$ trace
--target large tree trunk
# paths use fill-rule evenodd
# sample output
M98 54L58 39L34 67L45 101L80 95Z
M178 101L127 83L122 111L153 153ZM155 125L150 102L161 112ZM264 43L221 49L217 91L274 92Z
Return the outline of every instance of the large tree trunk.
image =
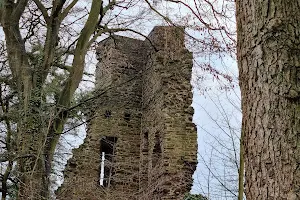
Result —
M47 196L48 190L47 176L45 176L45 167L43 150L46 136L47 136L45 120L45 116L42 116L41 103L41 84L34 80L28 60L28 56L25 50L25 45L20 32L18 19L13 18L13 6L7 3L7 7L4 13L3 19L3 28L6 38L6 45L8 54L8 58L13 77L17 87L15 88L18 95L19 102L18 107L19 111L18 126L17 147L16 152L18 171L19 188L18 197L20 199L45 199L44 196Z
M300 199L300 43L300 17L299 13L300 7L300 0L236 0L237 16L238 50L238 62L240 73L240 83L242 94L242 99L243 121L242 127L244 135L246 181L246 196L248 200L260 199L282 199L293 200Z
M18 143L19 147L18 151L18 155L21 156L18 160L18 166L19 176L20 180L19 187L18 199L48 199L49 191L48 189L49 185L49 180L50 172L46 171L46 162L44 150L47 134L47 120L45 120L45 115L42 114L42 110L40 105L36 105L35 103L41 103L34 100L33 96L32 94L28 108L28 112L25 112L24 119L20 119L21 127L19 129L19 139Z

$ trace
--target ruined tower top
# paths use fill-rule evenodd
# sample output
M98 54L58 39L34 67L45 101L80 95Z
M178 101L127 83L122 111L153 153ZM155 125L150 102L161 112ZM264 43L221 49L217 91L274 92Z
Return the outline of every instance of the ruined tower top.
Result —
M184 27L164 26L156 26L150 33L148 36L149 39L152 43L155 48L159 50L177 51L180 50L185 49L184 40L184 35L185 37L184 31Z

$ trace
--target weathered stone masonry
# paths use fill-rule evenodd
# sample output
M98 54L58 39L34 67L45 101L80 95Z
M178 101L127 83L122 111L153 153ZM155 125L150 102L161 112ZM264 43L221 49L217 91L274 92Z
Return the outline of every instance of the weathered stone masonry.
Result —
M192 121L193 110L191 106L192 96L190 83L192 63L192 54L185 49L183 29L172 27L155 27L148 37L151 42L147 40L143 41L119 36L107 39L100 43L98 50L99 58L96 74L96 93L107 91L99 97L92 107L93 118L88 126L87 136L82 145L77 149L73 150L73 157L69 160L64 174L65 180L57 195L57 199L84 199L88 200L105 199L109 200L120 199L140 200L183 199L184 194L189 191L192 183L192 175L195 169L197 160L197 137L195 127ZM101 160L102 152L106 152L104 168L105 178L103 186L100 186Z

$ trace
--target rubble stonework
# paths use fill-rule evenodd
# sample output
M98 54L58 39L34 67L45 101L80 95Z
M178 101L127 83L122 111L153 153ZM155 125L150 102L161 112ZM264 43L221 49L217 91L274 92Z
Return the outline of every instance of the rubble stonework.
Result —
M96 94L101 94L91 106L91 120L88 125L87 137L79 148L73 150L73 157L69 160L64 173L64 182L57 194L57 199L63 200L80 199L92 200L103 199L112 200L116 199L145 200L160 200L183 199L184 194L190 191L192 183L192 177L197 161L197 134L192 120L193 110L191 106L192 100L191 84L192 54L184 47L184 32L182 28L158 26L154 28L146 41L138 40L120 36L115 36L102 41L99 45L97 52L99 61L96 72ZM108 152L104 163L105 169L105 184L100 185L101 160L104 151Z

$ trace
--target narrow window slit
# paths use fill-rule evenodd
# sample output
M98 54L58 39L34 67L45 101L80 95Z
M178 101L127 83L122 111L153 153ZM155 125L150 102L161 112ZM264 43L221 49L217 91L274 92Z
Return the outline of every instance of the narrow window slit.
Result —
M111 111L110 110L106 110L104 114L105 119L106 118L110 118L111 116Z
M161 140L159 134L159 132L157 132L156 134L155 132L154 145L152 156L152 166L155 167L158 163L161 158L162 154Z
M130 117L131 117L130 113L125 113L124 116L124 120L126 121L130 121Z
M149 141L148 136L149 138L148 133L149 132L144 132L143 137L143 144L142 148L143 146L142 151L144 152L148 152L148 147Z

